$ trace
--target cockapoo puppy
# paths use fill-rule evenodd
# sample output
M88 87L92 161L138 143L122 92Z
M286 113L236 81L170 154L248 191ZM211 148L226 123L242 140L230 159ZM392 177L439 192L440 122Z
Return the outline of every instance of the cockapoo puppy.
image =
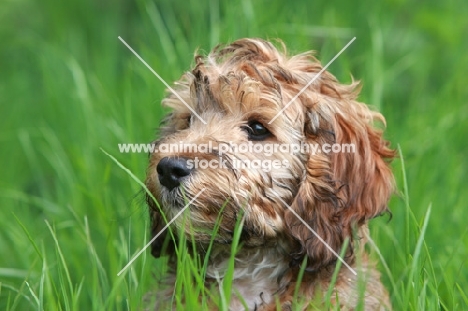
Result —
M187 238L187 247L195 248L200 258L209 260L205 278L207 288L218 289L226 273L236 230L240 230L239 248L235 256L231 298L228 310L293 310L321 309L328 304L342 310L351 310L361 303L366 310L391 310L387 293L373 264L366 256L364 246L369 238L367 224L369 220L388 211L387 204L394 188L393 177L389 164L395 154L374 123L385 124L384 117L356 100L359 90L358 83L340 84L334 76L326 71L318 75L323 68L311 52L290 56L283 45L280 49L262 39L240 39L226 46L217 47L205 57L195 56L195 67L175 83L163 104L173 110L161 124L160 137L154 144L158 151L151 154L146 183L149 193L147 199L150 211L152 237L158 236L151 246L154 257L169 256L170 275L167 279L168 290L150 294L155 302L152 309L173 309L173 287L176 281L176 251L181 234ZM187 206L186 210L170 224L171 233L163 227ZM337 263L342 263L336 279L332 281ZM327 291L331 291L331 301L324 301ZM213 300L210 309L216 310L220 307Z

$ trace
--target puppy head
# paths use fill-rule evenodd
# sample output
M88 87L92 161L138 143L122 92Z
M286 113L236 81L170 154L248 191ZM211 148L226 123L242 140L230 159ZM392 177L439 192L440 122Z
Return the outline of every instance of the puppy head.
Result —
M387 163L394 155L383 138L381 132L373 127L373 121L385 121L381 115L371 111L363 104L356 102L356 84L342 85L327 71L316 77L322 67L310 53L287 57L285 47L281 53L272 44L259 39L242 39L223 47L216 48L205 58L197 56L195 68L175 83L174 91L162 102L174 110L165 119L161 127L161 138L154 143L159 150L151 155L146 184L161 206L148 197L152 224L152 235L157 234L165 225L162 214L170 221L188 202L189 223L183 221L182 217L175 219L173 226L180 229L197 242L203 243L211 240L211 231L219 224L215 242L223 244L231 241L236 221L240 217L244 218L242 236L244 246L256 247L269 244L277 245L284 241L293 261L309 256L309 266L314 270L335 260L334 256L310 230L287 208L286 203L335 250L339 250L345 238L351 236L353 226L361 226L368 220L384 212L393 187L393 178ZM355 152L327 152L334 144L354 144ZM153 255L161 256L163 233L152 245ZM314 144L318 150L291 150L292 145ZM249 145L253 147L246 152L225 146ZM270 152L271 146L290 146L286 152L280 147ZM313 83L303 90L313 78Z

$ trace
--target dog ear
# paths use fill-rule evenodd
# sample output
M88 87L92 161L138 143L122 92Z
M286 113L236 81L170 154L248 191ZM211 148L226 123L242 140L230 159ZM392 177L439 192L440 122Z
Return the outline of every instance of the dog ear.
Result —
M338 94L336 99L329 98L322 104L328 106L318 112L318 104L309 108L305 134L308 144L318 144L322 146L322 153L310 154L306 166L306 176L300 187L291 207L315 232L320 238L312 232L290 211L286 211L285 220L291 235L301 244L297 254L293 254L293 260L300 260L306 253L309 258L308 268L315 270L334 262L337 258L323 242L327 243L336 253L340 253L344 241L348 236L352 242L353 228L363 225L370 219L388 211L387 204L394 188L393 175L388 163L395 156L395 152L389 148L389 143L383 139L382 132L373 126L374 119L384 122L382 115L371 111L364 105L356 102L351 98L340 98ZM334 145L342 147L340 152L323 153ZM347 256L352 256L352 244L348 248ZM350 145L348 152L342 149ZM326 143L329 148L323 149Z
M332 167L334 179L344 184L340 192L340 196L346 203L342 213L342 223L347 227L354 225L361 226L367 221L388 211L387 204L394 190L394 178L389 163L395 156L395 151L389 148L389 142L384 139L381 130L374 127L371 123L375 120L385 121L381 114L370 111L365 105L353 102L353 111L335 115L335 131L337 144L341 146L350 145L355 147L354 152L338 152L332 154Z
M318 155L309 159L306 166L305 178L302 182L297 194L294 199L291 205L291 209L295 211L295 214L288 210L286 210L284 217L286 225L290 233L299 242L299 249L291 254L293 262L300 263L304 255L309 256L308 266L308 270L317 270L336 260L336 258L326 245L339 252L344 239L343 229L341 225L338 212L342 203L336 193L336 188L332 179L332 173L330 169L331 164L328 158L324 155ZM307 223L307 227L297 216Z

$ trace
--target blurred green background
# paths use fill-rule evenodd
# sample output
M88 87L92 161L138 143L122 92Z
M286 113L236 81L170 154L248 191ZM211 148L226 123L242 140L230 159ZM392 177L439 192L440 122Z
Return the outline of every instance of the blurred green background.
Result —
M387 264L380 264L385 284L390 290L395 310L468 310L467 232L468 118L468 3L464 1L336 1L269 1L265 0L207 1L41 0L3 0L0 12L0 310L116 310L139 309L142 295L153 286L159 263L148 255L141 256L128 272L118 278L117 273L148 240L146 208L137 183L109 157L102 152L101 148L116 158L140 179L145 177L147 154L120 154L116 144L124 142L151 142L163 113L160 102L164 95L164 85L116 38L121 35L169 84L190 67L194 50L208 51L217 44L243 37L281 38L293 53L314 49L324 65L353 37L358 38L328 69L343 82L351 82L351 75L363 82L361 100L382 111L387 119L386 136L395 148L400 145L403 157L393 163L400 193L391 201L392 219L385 217L372 222L373 237Z

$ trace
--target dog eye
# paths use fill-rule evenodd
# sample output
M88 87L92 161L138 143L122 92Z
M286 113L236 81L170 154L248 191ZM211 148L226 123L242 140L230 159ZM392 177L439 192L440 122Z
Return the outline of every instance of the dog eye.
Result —
M258 141L263 140L267 138L271 135L270 131L266 128L260 122L254 121L250 121L252 122L249 122L247 127L244 128L248 131L249 140Z

